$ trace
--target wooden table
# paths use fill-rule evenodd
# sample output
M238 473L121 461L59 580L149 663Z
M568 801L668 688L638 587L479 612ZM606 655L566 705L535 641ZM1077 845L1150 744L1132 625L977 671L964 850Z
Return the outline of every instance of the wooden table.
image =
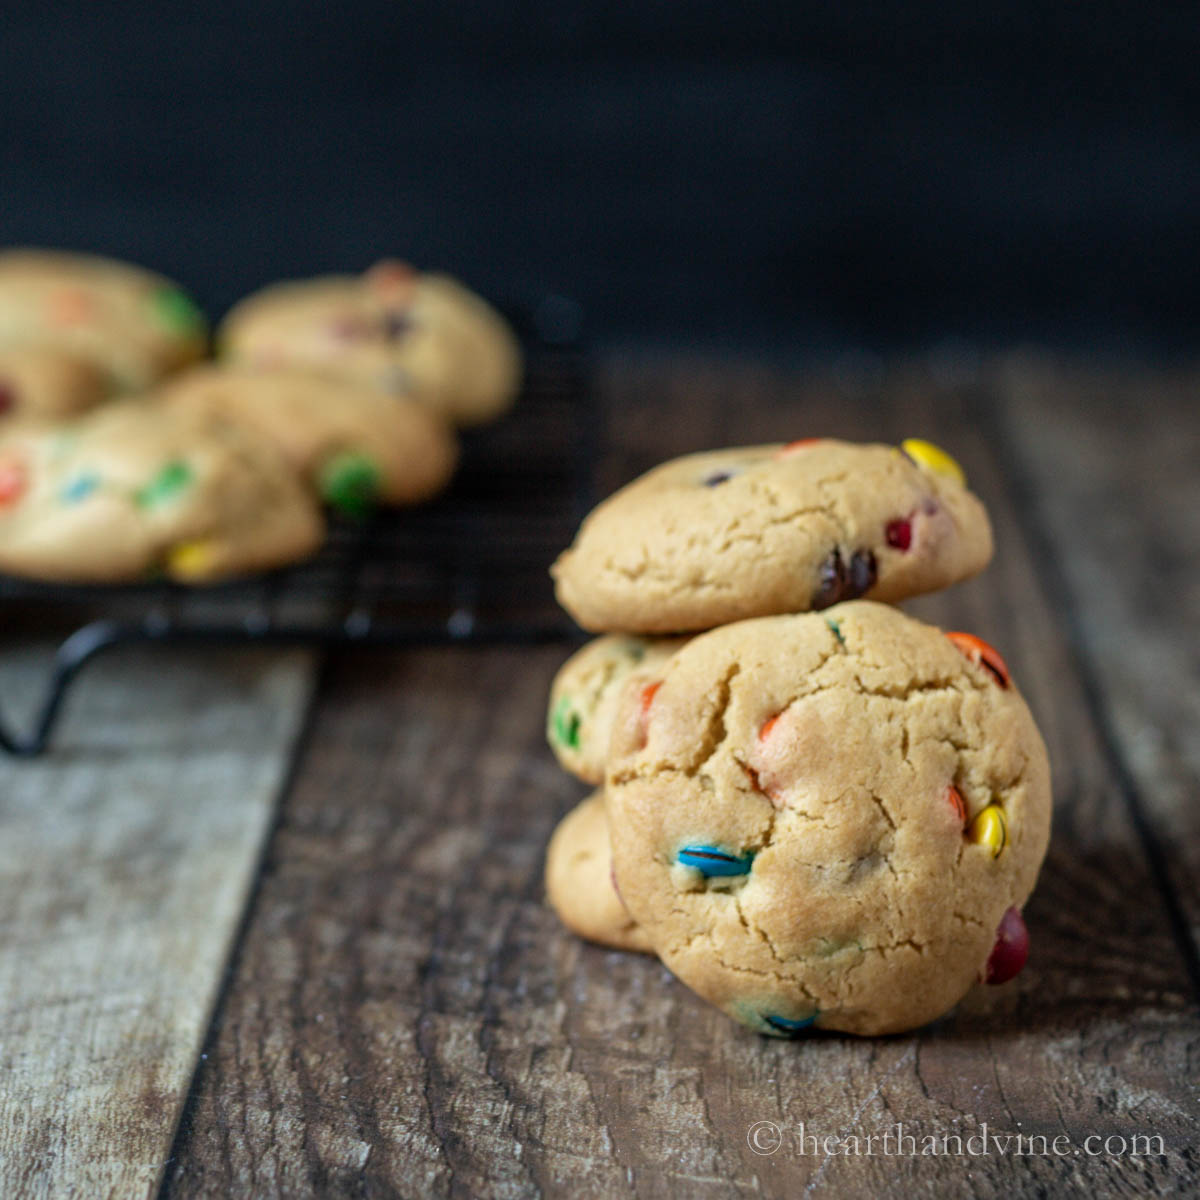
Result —
M893 367L855 358L820 372L724 362L614 356L600 374L607 442L597 486L605 492L660 458L695 448L824 434L889 440L920 433L952 449L991 508L999 549L983 578L910 606L919 616L977 631L1000 647L1042 726L1053 763L1057 822L1039 889L1026 910L1034 956L1017 982L973 991L951 1016L916 1034L868 1041L826 1035L788 1044L745 1033L690 994L653 961L586 946L563 931L542 900L541 855L555 820L586 791L558 770L543 742L544 696L567 646L345 654L324 664L287 784L281 785L313 675L307 655L133 657L96 671L48 762L3 767L0 836L18 846L0 876L0 1177L5 1195L324 1196L778 1196L1195 1194L1200 1188L1200 893L1200 639L1200 377L1190 371L1072 368L1027 354L983 363L949 354ZM1048 1151L897 1154L955 1134L979 1150L988 1137L1044 1136ZM170 672L183 670L195 691L154 712ZM847 1153L851 1137L877 1136L873 1155Z

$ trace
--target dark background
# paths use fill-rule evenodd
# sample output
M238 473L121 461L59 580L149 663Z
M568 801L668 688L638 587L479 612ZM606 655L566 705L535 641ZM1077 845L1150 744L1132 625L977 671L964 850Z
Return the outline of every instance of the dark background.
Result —
M246 291L277 277L361 267L385 252L451 270L493 296L559 289L584 301L600 341L715 344L808 353L848 347L885 351L963 338L983 346L1029 340L1137 354L1187 354L1194 349L1200 233L1200 6L1115 3L968 6L910 0L903 4L566 3L266 3L251 5L10 4L0 20L0 240L94 248L159 267L189 285L215 314Z

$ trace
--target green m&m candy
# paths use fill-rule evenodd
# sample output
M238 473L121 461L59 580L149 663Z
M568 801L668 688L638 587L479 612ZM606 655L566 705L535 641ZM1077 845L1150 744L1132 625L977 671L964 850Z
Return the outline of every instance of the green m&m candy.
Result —
M319 488L323 498L330 506L351 517L364 517L372 511L379 495L381 482L379 469L370 458L358 452L346 451L336 455L326 462L320 471Z
M137 505L143 509L155 507L173 500L191 484L194 472L184 460L173 460L168 463L146 484L135 493L134 498Z
M581 716L573 707L570 697L564 695L555 707L552 715L551 726L553 737L559 744L572 749L579 749L580 739Z
M160 323L168 329L183 336L196 337L202 336L207 328L207 321L203 313L191 298L179 288L165 287L153 292L150 297L151 310Z

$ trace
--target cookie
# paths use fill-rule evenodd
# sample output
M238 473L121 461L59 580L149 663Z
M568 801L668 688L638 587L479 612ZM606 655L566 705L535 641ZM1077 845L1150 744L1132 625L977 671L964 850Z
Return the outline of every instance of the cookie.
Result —
M32 347L65 352L90 362L103 371L107 387L119 391L141 390L175 369L203 356L207 341L207 326L203 315L186 293L169 280L139 267L91 255L54 251L21 249L0 253L0 348Z
M553 567L559 601L583 628L596 632L669 633L705 629L749 617L823 609L838 601L862 597L892 601L945 587L981 571L992 555L992 536L985 508L966 488L958 464L929 443L910 441L900 448L813 438L804 442L694 454L665 463L623 488L595 509Z
M207 366L195 368L167 382L157 395L168 406L212 413L248 428L278 446L295 469L310 482L328 504L350 515L361 515L376 504L409 505L430 498L448 483L457 460L457 439L451 428L433 412L413 401L348 382L295 371L253 371L243 368Z
M0 420L32 418L36 420L65 418L87 410L107 398L108 388L104 373L96 364L85 358L44 347L0 347Z
M320 543L324 528L318 508L302 482L274 447L225 422L208 417L167 411L146 402L129 400L113 403L64 426L15 427L0 437L0 571L56 582L120 582L162 574L183 582L205 582L281 565L310 554Z
M654 670L668 659L687 639L647 638L619 635L608 635L589 642L569 658L560 669L552 683L547 718L547 741L562 767L587 783L599 784L603 781L613 720L622 689L632 673Z
M547 852L545 879L548 900L565 926L584 939L617 949L653 953L645 936L629 916L613 884L609 838L602 792L597 792L582 802L562 819L553 834Z
M520 385L520 355L515 338L503 319L482 299L446 275L418 273L404 263L384 261L359 276L332 276L273 285L243 300L227 315L218 335L222 358L257 367L291 367L315 371L416 399L458 426L478 425L494 418L510 407Z
M668 968L702 996L754 1031L787 1036L811 1027L871 1035L914 1029L946 1013L978 979L1000 981L1019 970L1028 946L1020 911L1034 885L1048 842L1051 802L1049 768L1041 737L999 654L975 637L939 631L885 605L853 600L820 613L754 619L713 630L680 649L650 682L634 679L621 698L614 727L606 790L616 880L628 910Z

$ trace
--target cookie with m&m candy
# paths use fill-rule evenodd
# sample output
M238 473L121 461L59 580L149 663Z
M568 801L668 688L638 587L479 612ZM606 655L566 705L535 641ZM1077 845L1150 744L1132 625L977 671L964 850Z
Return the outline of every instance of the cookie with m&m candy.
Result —
M457 426L477 425L495 419L512 405L521 380L521 357L517 342L506 322L483 299L447 275L420 272L400 261L384 260L358 276L340 275L274 284L242 300L226 317L217 335L222 358L234 364L259 368L284 368L307 371L413 399Z
M127 392L144 389L172 371L203 356L207 346L207 320L191 298L176 284L158 274L135 265L88 254L36 249L14 249L0 252L0 349L33 349L60 352L86 362L102 374L105 391Z
M155 394L166 407L214 415L242 426L274 444L328 506L352 517L364 516L376 507L412 505L428 499L447 485L457 463L458 443L453 429L432 410L406 397L394 396L352 382L291 370L202 365L171 378Z
M311 494L274 446L229 423L206 415L169 411L148 401L115 401L64 425L17 424L0 435L0 571L44 580L83 583L116 583L163 575L186 583L202 583L286 564L314 552L323 536L323 520Z
M747 617L818 610L855 597L895 601L946 587L981 571L992 555L992 533L984 506L966 487L963 472L949 455L926 442L910 440L897 447L808 437L792 443L693 454L660 465L605 500L584 521L573 542L552 567L559 601L582 627L594 632L674 633L703 630Z
M1020 912L1033 888L1049 837L1051 798L1048 760L1038 729L997 652L870 601L848 601L822 612L750 619L698 635L653 671L627 681L614 716L606 780L607 813L616 882L628 912L662 960L683 982L749 1028L777 1037L819 1029L874 1035L916 1028L948 1012L977 981L1001 983L1022 967L1029 946Z
M563 664L551 685L546 726L547 741L562 767L586 782L597 784L603 781L612 726L620 694L629 679L636 674L656 671L687 640L682 638L650 638L622 635L610 635L589 641Z

